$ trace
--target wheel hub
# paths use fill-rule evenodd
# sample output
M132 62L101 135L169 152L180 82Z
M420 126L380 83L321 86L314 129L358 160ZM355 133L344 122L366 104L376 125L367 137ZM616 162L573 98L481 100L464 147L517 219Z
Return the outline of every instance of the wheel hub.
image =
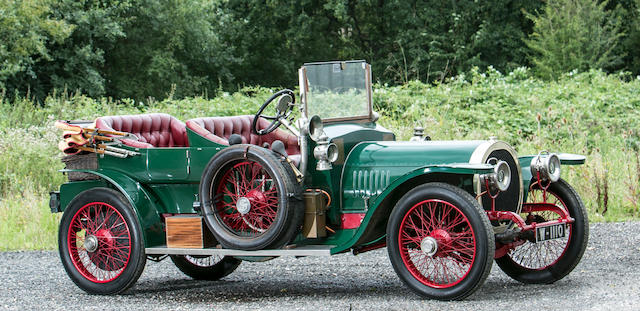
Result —
M265 195L262 191L254 189L249 192L246 197L252 202L257 202L264 203L268 200L267 199Z
M437 229L432 232L431 236L433 236L438 242L448 244L450 243L452 239L450 233L445 230L441 229Z
M251 209L251 203L249 199L245 197L240 197L237 202L236 207L238 211L241 215L246 215Z
M85 249L89 252L94 252L97 250L98 246L98 241L97 237L93 235L90 235L85 238L84 245Z
M430 236L428 236L423 239L422 240L420 244L421 249L424 254L430 257L436 254L438 250L438 244L436 239Z

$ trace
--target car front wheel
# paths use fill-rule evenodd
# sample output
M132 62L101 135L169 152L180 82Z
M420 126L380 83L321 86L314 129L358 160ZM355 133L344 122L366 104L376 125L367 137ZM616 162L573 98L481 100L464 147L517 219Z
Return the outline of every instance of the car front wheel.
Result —
M477 290L485 281L491 269L495 248L493 232L486 214L472 196L457 187L441 183L430 183L419 186L405 194L398 202L391 214L387 228L387 246L390 259L395 271L403 282L416 293L424 297L441 300L456 300L465 298Z
M587 246L589 228L586 208L575 190L563 179L551 184L545 192L539 186L535 186L529 191L527 202L531 204L542 203L552 204L565 211L575 220L567 226L565 237L558 239L541 242L527 241L508 252L505 256L496 259L496 264L508 275L519 282L536 284L543 283L552 283L563 278L573 270L581 259ZM541 222L558 220L561 216L551 210L530 213L521 215L529 222Z

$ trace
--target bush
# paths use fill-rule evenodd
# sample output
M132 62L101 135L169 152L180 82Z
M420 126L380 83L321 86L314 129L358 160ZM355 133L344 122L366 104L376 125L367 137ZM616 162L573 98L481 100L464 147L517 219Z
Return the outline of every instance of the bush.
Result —
M590 69L608 69L620 64L624 55L614 53L620 42L621 34L621 21L617 10L605 11L608 1L576 0L549 0L540 15L526 14L534 23L533 32L525 43L532 51L531 60L539 76L548 79L554 79L573 70L584 72Z

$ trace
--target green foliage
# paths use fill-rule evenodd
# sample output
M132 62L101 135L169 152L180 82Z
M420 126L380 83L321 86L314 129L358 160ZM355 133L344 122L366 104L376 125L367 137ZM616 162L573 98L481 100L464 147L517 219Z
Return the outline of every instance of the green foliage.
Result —
M20 1L0 0L0 89L12 91L17 88L23 87L22 83L29 79L38 79L36 63L51 61L53 58L48 48L48 44L61 42L68 38L74 27L63 21L51 17L51 1L29 0Z
M626 51L624 62L624 69L632 72L635 74L640 74L640 53L636 52L640 50L640 0L626 0L626 2L620 5L626 8L623 20L623 27L626 31L625 35L622 41L621 50Z
M500 70L508 71L526 63L526 49L522 41L532 26L523 16L522 10L534 10L540 7L541 1L509 1L505 6L504 1L405 1L401 0L369 1L331 0L327 2L303 0L295 1L274 0L265 2L259 1L229 2L222 9L237 21L230 42L241 43L237 48L242 62L238 78L251 71L258 71L239 81L250 84L275 85L291 85L296 83L294 72L304 62L337 59L366 59L372 63L374 76L382 82L405 82L415 79L426 81L440 80L448 76L468 70L475 65L483 68L492 65Z
M105 65L105 53L109 53L116 46L116 42L126 36L123 29L123 23L127 20L124 14L131 6L130 1L86 0L59 0L53 7L54 16L75 26L73 33L63 43L50 46L52 57L56 62L44 63L38 79L30 82L33 88L35 85L40 92L38 97L43 98L50 89L79 91L93 97L105 95L105 84L109 78L104 71Z
M55 89L62 90L69 89L97 97L105 94L105 83L107 79L103 71L105 51L111 50L117 39L125 36L121 26L125 19L121 17L130 4L125 1L86 0L13 1L4 0L0 5L0 9L7 7L19 7L25 12L16 15L12 22L21 27L8 28L7 31L17 38L3 38L3 42L19 42L25 38L31 42L31 49L26 49L26 59L21 60L21 65L8 68L17 68L12 76L0 75L0 86L11 94L17 93L24 95L28 93L39 99L44 99L47 94ZM5 56L10 60L20 54L14 52ZM45 32L48 36L40 33Z
M614 67L622 62L623 55L614 54L622 36L619 12L615 10L606 11L607 1L600 2L589 0L549 0L540 15L526 14L534 23L533 33L526 43L533 52L532 61L537 73L544 78L553 79L564 73L574 70L582 72L592 69L606 69Z
M563 177L576 187L588 208L592 220L599 221L615 221L640 218L640 107L640 79L631 79L627 74L609 75L593 70L584 73L563 75L555 82L546 82L534 77L527 68L519 68L506 75L490 67L483 73L477 68L467 74L457 76L436 86L417 81L394 87L375 85L373 97L375 108L381 115L380 124L396 132L399 140L408 140L414 126L421 125L434 140L471 139L485 139L492 135L515 145L520 155L534 154L541 150L584 154L589 157L585 166L563 168ZM254 113L263 101L273 93L273 89L252 87L233 93L222 92L212 100L199 97L150 101L144 105L128 100L118 102L103 98L95 100L85 96L61 94L47 97L40 108L29 100L9 101L0 97L0 220L0 249L51 248L55 246L55 231L59 215L50 215L47 206L47 192L57 188L65 177L56 171L62 168L61 155L56 146L60 133L52 126L55 119L91 119L103 115L166 112L184 120L194 117L247 114Z
M382 82L406 82L410 80L437 81L476 66L483 68L492 65L499 70L507 71L526 63L526 48L521 41L531 31L531 24L523 16L522 10L534 10L540 7L541 1L457 1L451 2L416 0L360 1L340 0L322 1L310 0L230 1L90 0L60 0L34 1L0 0L0 9L26 7L18 16L22 19L6 32L18 38L30 38L38 44L22 54L18 49L8 49L2 59L17 59L0 76L0 88L7 89L8 94L33 95L41 101L52 91L72 90L96 98L103 96L141 100L214 94L219 89L235 89L246 85L291 86L297 84L295 72L303 62L339 59L366 59L373 63L373 75ZM54 30L38 24L54 24L63 30ZM42 8L34 9L23 3L39 3Z
M235 48L223 40L224 33L232 31L233 27L227 28L233 21L218 10L217 4L205 0L189 1L173 0L169 1L151 0L140 0L126 12L132 18L122 26L127 38L121 38L107 56L105 71L109 79L107 95L117 98L126 97L140 99L151 97L160 99L172 96L180 98L185 96L204 95L215 92L218 86L230 86L234 78L229 69L239 61L234 54Z
M348 57L340 52L346 43L340 36L344 26L333 14L330 4L323 1L307 0L297 0L293 1L277 0L264 1L258 0L249 0L245 1L221 1L220 11L224 12L226 21L222 35L226 43L234 48L238 62L231 67L235 77L235 82L241 85L297 86L297 70L305 62L329 60ZM356 58L362 58L361 54Z
M235 50L220 38L228 21L218 9L218 4L209 1L111 0L74 0L22 1L0 0L0 10L8 12L0 17L0 37L3 43L0 47L0 87L8 94L31 95L42 101L51 91L76 91L94 98L106 95L118 98L128 97L140 100L152 97L161 99L171 95L179 97L214 92L222 85L229 87L234 79L229 69L238 61L233 55Z
M510 72L521 66L529 66L543 78L556 78L569 71L585 72L590 69L627 70L640 74L640 14L638 0L613 0L601 2L588 0L512 1L493 0L481 1L384 0L376 1L330 0L209 1L147 0L0 0L0 90L9 96L34 97L40 102L53 92L76 92L93 97L131 98L139 102L195 96L210 97L223 90L230 91L253 85L292 87L297 85L297 69L305 62L341 59L365 59L373 65L373 76L381 83L406 83L414 79L435 84L476 67L483 71L490 67L502 72Z

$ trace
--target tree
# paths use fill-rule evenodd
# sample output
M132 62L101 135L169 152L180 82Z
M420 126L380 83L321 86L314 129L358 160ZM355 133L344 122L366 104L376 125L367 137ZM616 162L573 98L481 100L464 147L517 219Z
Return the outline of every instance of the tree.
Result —
M227 14L225 27L221 31L224 41L235 48L234 52L238 60L232 67L237 84L292 87L297 85L297 69L305 62L339 59L345 43L340 36L342 24L337 20L328 4L320 0L296 0L292 1L278 0L249 0L245 1L223 1L219 8Z
M41 78L38 73L37 63L52 61L53 57L47 45L63 42L73 31L74 27L64 21L51 17L51 1L27 0L20 1L0 0L0 41L0 88L12 94L16 91L25 92L30 88L29 81L34 81Z
M552 79L572 70L585 71L592 68L605 69L616 66L622 62L622 55L614 53L620 41L622 34L620 26L620 19L617 11L606 11L607 0L600 3L590 0L549 0L541 13L537 15L527 14L534 24L533 32L525 43L532 50L531 61L538 75L548 79Z
M351 57L364 57L372 62L375 76L385 82L405 82L411 79L430 80L440 80L445 77L469 70L474 66L485 68L491 65L500 70L508 71L522 65L526 60L526 50L523 41L532 26L524 17L522 11L536 9L540 6L540 1L503 1L498 0L476 1L466 0L444 1L418 0L392 0L370 1L332 0L331 4L339 21L345 24L345 41L350 43L351 48L345 53Z
M105 54L110 52L115 46L117 40L125 37L123 26L127 19L124 13L131 8L133 3L129 1L115 0L58 0L52 7L53 11L52 16L74 26L74 31L64 41L48 45L53 61L40 63L39 79L31 83L35 85L42 84L39 88L47 92L53 89L74 91L78 91L93 97L105 96L105 91L107 78L104 71L105 61Z
M234 23L226 40L236 48L238 58L242 60L233 71L238 81L269 86L280 85L296 85L295 71L303 62L340 59L365 59L372 64L374 77L382 82L404 82L410 79L433 80L449 76L476 66L483 68L492 65L499 70L510 70L526 63L526 47L522 41L531 30L532 23L525 18L522 10L534 10L540 7L541 1L503 0L474 1L470 0L440 1L426 0L379 0L375 1L335 0L324 1L312 0L298 0L294 1L272 0L268 1L251 0L247 1L225 1L221 6L222 10L230 15Z
M637 75L640 74L640 54L636 51L640 51L640 0L618 0L621 2L623 1L627 3L620 3L621 7L626 8L625 15L623 19L623 29L625 29L625 35L622 41L621 48L620 50L625 51L624 56L624 64L623 68L632 72Z
M238 62L235 53L237 43L228 42L223 40L224 33L234 30L225 28L231 26L233 21L220 10L216 2L201 0L188 1L174 0L163 1L159 0L139 0L126 12L129 19L122 28L127 37L119 38L114 47L105 57L105 74L107 78L107 94L114 97L127 97L141 99L149 97L164 98L170 94L177 97L198 95L212 93L220 86L230 87L234 77L229 69Z

